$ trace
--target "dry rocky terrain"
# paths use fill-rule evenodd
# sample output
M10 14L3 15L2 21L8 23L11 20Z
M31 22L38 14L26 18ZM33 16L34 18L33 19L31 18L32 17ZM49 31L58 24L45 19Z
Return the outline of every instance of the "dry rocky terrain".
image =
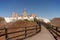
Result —
M21 30L25 30L25 27L29 27L26 29L36 28L34 27L39 26L35 23L37 22L25 20L21 21L23 20L18 20L18 21L10 23L4 23L0 24L0 29L6 27L8 29L8 33L17 31ZM26 33L25 32L21 32L17 33L7 35L10 37L16 36L22 34ZM0 40L5 40L5 36L2 36L1 38L0 36ZM0 34L4 34L5 32L6 31L2 30L1 29ZM27 32L27 33L31 32L35 32L37 30L31 30ZM13 39L11 40L17 40L15 39L17 38ZM20 38L20 37L19 36L19 38Z

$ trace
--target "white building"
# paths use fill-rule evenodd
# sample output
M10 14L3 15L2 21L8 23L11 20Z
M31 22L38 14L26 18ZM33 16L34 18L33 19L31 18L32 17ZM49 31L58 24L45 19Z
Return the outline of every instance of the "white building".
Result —
M19 20L24 20L25 19L30 20L34 20L34 16L35 17L37 16L34 14L32 14L28 16L26 11L25 8L22 16L20 16L16 13L13 13L11 17L4 17L4 18L7 23Z
M23 19L32 20L34 21L34 17L35 18L39 20L43 20L46 24L47 23L51 21L45 18L38 17L34 14L32 14L28 16L26 11L25 8L22 16L21 16L16 13L13 13L11 17L4 17L4 18L7 23L12 22L19 20L25 20Z

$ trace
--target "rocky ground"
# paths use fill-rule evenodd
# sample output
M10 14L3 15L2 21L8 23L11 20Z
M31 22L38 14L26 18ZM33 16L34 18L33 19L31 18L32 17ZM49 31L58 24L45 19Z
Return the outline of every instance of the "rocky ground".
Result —
M9 23L4 23L0 24L0 28L2 28L6 27L8 29L8 33L17 31L21 30L25 30L24 26L25 27L29 27L27 28L29 29L33 28L39 25L35 24L37 23L33 21L23 20L24 21L20 20L15 22ZM16 33L8 35L10 37L16 36L22 34L26 33L24 32L19 33L21 32L17 33ZM0 37L0 40L5 40L5 36L1 36L3 37ZM1 29L0 34L4 34L5 32L6 31L2 30ZM37 30L30 30L32 31L27 31L30 32L35 32ZM13 40L15 40L14 38Z

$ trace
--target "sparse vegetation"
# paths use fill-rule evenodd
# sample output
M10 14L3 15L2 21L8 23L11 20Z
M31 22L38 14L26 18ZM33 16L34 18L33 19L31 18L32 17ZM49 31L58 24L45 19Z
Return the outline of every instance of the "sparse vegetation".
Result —
M36 26L38 26L36 22L33 22L29 20L18 20L18 21L11 23L9 23L6 27L8 28L8 32L13 32L21 30L25 30L24 26L25 27L28 27L28 29L36 28ZM18 36L16 35L24 34L26 32L20 32L18 33L10 34L9 37ZM28 34L28 32L32 32L35 33L37 31L35 30L31 30L27 32ZM4 37L1 37L0 39L4 40ZM0 32L4 33L4 31L0 31ZM24 28L21 28L22 27Z
M6 24L5 19L2 17L0 17L0 28L4 28Z
M0 22L6 20L2 17L0 17Z
M19 20L15 22L10 25L7 26L10 27L14 27L12 28L17 27L25 27L36 26L37 25L36 22L34 22L27 20Z

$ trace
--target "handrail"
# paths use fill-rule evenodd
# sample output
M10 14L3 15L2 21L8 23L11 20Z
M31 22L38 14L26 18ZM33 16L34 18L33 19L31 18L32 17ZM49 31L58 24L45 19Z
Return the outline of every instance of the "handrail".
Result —
M51 28L60 33L60 31L55 29L52 27Z
M58 37L60 37L60 31L57 30L52 27L52 25L49 25L45 23L42 23L49 31L53 36L56 40L57 40Z
M53 36L56 40L57 40L57 37L52 33L50 29L48 29L49 31Z
M60 35L52 29L49 30L51 30L58 36L60 37Z
M24 30L20 30L18 31L7 33L8 34L16 33L26 31ZM33 29L26 29L28 30L32 30L36 29L37 30L36 28L31 28ZM3 34L1 35L0 36L0 37L5 35L7 34ZM6 27L5 30L7 29Z
M41 24L38 24L39 26L36 26L34 28L31 28L31 29L27 29L28 27L24 27L25 28L25 30L19 30L14 32L10 32L10 33L8 33L8 30L7 30L8 28L3 28L3 29L0 29L0 30L5 30L5 33L0 35L0 37L5 36L5 40L8 40L12 38L15 38L20 36L25 36L24 38L27 38L27 36L28 34L27 34L27 31L29 31L29 30L36 30L36 32L34 34L36 34L41 31L41 26L40 26ZM24 34L21 35L17 35L17 36L11 37L9 38L9 36L8 36L9 34L19 33L19 32L26 32ZM30 33L29 34L33 33L33 32ZM33 34L31 36L33 35ZM39 27L39 28L38 27ZM39 30L38 30L39 29ZM29 36L28 36L29 37Z
M53 35L56 40L59 40L56 38L60 37L60 34L57 33L60 33L55 30L50 28L47 30L51 30L49 32ZM51 33L51 31L52 31L52 32Z

